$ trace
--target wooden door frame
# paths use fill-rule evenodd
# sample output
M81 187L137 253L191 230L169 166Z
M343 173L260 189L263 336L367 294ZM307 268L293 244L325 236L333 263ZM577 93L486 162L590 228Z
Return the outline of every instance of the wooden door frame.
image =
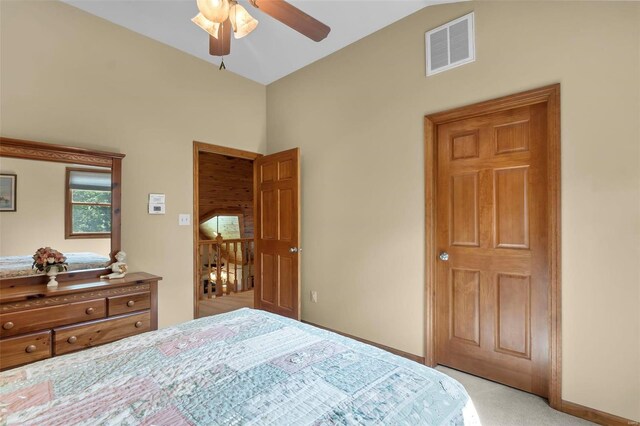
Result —
M560 410L562 401L561 395L561 239L560 192L561 188L560 173L560 83L425 116L425 229L426 233L425 252L425 364L432 367L436 365L436 313L437 215L437 151L436 147L438 126L451 122L524 106L543 103L547 103L548 171L549 176L548 187L549 204L548 208L549 220L548 224L549 240L548 245L550 278L549 293L550 342L549 401L551 407Z
M208 153L218 154L231 157L246 159L253 161L263 156L263 154L227 147L197 141L193 141L193 218L192 222L193 232L193 272L194 308L193 312L194 318L199 318L199 276L197 256L198 251L199 231L199 157L201 152ZM254 232L254 248L256 242ZM253 203L255 204L255 193ZM256 213L254 209L254 218Z

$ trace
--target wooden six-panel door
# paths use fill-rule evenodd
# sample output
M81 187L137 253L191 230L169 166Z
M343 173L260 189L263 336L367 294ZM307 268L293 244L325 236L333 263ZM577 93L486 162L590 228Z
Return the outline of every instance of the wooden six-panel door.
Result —
M254 161L255 203L255 236L256 240L255 261L256 280L255 285L255 307L295 319L300 319L299 280L299 227L300 217L299 194L299 148L260 157Z
M436 219L437 223L436 318L436 362L546 397L549 386L549 288L548 227L547 103L540 103L438 125L437 131Z

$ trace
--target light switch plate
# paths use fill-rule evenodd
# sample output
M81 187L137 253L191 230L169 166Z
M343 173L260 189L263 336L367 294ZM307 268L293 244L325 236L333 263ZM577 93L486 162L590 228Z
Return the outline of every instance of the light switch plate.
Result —
M190 225L191 220L190 222L191 215L189 214L179 214L179 225L182 226L186 226Z

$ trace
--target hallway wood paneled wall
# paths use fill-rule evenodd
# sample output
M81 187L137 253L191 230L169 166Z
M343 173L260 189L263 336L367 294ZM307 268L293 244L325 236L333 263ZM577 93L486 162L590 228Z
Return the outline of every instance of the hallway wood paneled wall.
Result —
M201 220L215 212L242 212L244 223L243 238L253 237L254 228L253 209L253 161L241 158L230 157L215 153L201 152L199 158L199 213Z

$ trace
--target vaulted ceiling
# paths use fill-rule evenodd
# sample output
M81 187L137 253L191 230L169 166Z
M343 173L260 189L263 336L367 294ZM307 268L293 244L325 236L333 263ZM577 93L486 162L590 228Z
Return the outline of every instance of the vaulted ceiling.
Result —
M239 0L259 22L257 29L245 38L232 41L231 54L223 59L228 70L263 84L268 84L289 74L342 48L429 5L452 2L456 0L289 0L292 4L331 27L331 33L324 41L317 43L305 37L249 5L247 0ZM208 35L189 20L198 13L195 0L62 0L67 3L102 18L212 63L219 64L221 59L208 54Z

